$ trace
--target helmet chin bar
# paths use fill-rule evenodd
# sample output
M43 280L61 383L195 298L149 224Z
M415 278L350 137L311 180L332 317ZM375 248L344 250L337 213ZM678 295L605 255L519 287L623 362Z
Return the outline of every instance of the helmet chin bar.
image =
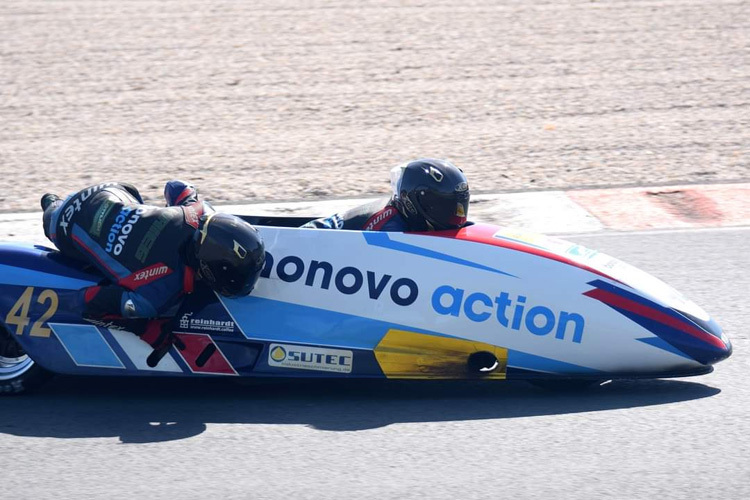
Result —
M421 207L416 210L416 212L407 219L407 223L409 223L410 227L413 231L433 231L437 230L433 223L431 223L424 213L423 213Z
M431 222L429 219L425 218L425 222L428 228L427 230L430 231L439 231L455 229L461 228L459 227L446 226L440 225L435 222Z
M404 192L400 199L404 207L409 214L417 215L421 215L418 210L413 203Z
M200 261L199 263L198 276L203 280L210 284L214 284L216 280L211 271L208 267L204 262Z

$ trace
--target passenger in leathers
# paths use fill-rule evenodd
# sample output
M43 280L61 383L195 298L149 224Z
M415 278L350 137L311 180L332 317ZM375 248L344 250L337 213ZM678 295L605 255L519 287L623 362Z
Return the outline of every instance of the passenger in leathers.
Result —
M173 316L185 295L191 293L196 279L202 280L225 297L248 295L257 281L265 259L264 244L254 227L234 216L216 213L208 204L200 200L194 187L182 181L170 181L165 188L166 207L146 206L136 188L128 184L113 182L91 186L62 200L55 195L47 194L42 199L45 234L63 254L94 265L107 279L107 283L81 289L79 307L84 317L93 319L114 316L125 318L163 318ZM172 333L163 331L164 321L146 323L143 339L157 347L168 341Z
M393 168L391 172L392 198L385 200L377 200L350 210L327 217L314 220L304 224L302 228L343 229L373 231L426 231L456 229L466 225L470 195L467 179L460 169L447 160L425 158L409 162Z

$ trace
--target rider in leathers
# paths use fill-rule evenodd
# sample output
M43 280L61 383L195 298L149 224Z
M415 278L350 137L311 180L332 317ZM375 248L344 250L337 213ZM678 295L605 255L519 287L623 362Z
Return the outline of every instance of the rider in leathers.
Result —
M185 295L191 293L196 279L201 279L220 294L230 297L248 295L257 281L265 259L264 244L255 228L235 216L216 213L209 205L200 200L194 187L181 181L170 181L165 188L166 208L145 205L138 191L130 184L111 182L91 186L62 200L49 193L42 198L45 234L63 254L94 265L104 274L109 283L81 289L79 307L85 318L161 318L173 316ZM163 320L154 334L152 327L143 338L153 345L165 342L169 336L162 332ZM155 324L147 323L147 330Z
M426 231L455 229L466 225L470 195L467 180L461 169L446 160L423 158L395 167L391 170L392 197L387 200L377 200L342 213L311 221L301 227L305 228L346 229L372 231Z

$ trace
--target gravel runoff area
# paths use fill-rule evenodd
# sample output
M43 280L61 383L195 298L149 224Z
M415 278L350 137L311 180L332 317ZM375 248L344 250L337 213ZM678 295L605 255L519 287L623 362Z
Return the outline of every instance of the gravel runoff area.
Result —
M387 192L389 166L417 156L448 157L465 168L475 192L614 185L750 180L750 9L746 0L540 0L332 1L262 0L256 1L136 0L5 0L0 5L0 187L2 210L36 210L43 191L66 193L101 180L127 180L141 187L148 199L157 200L164 181L175 176L194 180L209 200L228 202L358 197Z

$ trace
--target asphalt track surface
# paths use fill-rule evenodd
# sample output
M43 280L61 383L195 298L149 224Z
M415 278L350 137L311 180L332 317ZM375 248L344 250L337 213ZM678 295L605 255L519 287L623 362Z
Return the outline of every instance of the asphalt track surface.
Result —
M651 185L750 179L750 85L750 9L746 0L309 0L208 1L194 0L3 0L0 4L0 198L3 211L33 210L44 190L65 194L102 180L126 180L138 185L149 200L156 200L165 180L181 176L196 181L208 198L216 203L354 197L387 192L389 166L420 156L448 157L465 168L474 192L630 184Z
M228 383L84 379L61 376L35 395L0 399L0 484L9 498L223 498L284 499L293 498L454 499L458 498L577 499L585 498L742 499L750 497L750 392L747 381L750 340L750 281L747 255L749 228L626 234L610 233L569 238L621 258L669 282L714 315L734 343L734 355L707 376L675 380L617 382L581 393L551 393L520 383L372 383L316 384L264 383L242 386Z

